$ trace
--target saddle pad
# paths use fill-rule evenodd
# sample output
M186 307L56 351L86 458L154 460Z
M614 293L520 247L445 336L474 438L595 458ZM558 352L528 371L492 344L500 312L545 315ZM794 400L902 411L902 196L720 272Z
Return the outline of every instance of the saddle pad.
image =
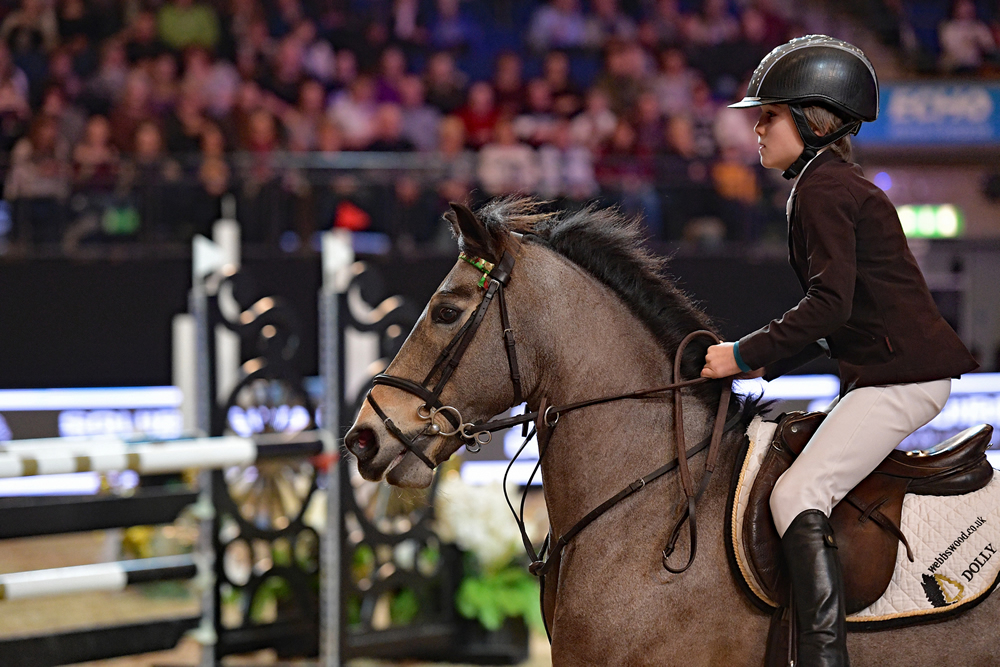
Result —
M988 485L974 492L956 496L922 496L907 494L903 502L901 528L913 551L914 563L908 560L905 549L898 549L895 569L889 587L877 601L847 618L849 630L875 630L944 618L965 611L984 599L997 584L1000 573L1000 480L995 475ZM730 531L732 542L728 547L734 556L739 575L757 598L772 607L778 605L764 595L751 573L748 559L743 550L742 517L750 491L777 425L758 417L749 425L747 450L734 491Z

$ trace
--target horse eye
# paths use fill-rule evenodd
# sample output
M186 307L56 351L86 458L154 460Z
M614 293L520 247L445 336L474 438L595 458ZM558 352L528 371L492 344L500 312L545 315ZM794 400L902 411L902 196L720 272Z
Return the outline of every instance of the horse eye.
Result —
M451 306L444 305L436 308L433 312L432 318L436 323L449 324L455 322L459 315L459 311Z

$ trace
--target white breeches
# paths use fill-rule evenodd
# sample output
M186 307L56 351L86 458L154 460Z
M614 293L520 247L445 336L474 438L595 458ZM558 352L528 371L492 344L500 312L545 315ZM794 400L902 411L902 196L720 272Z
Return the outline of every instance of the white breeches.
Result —
M857 388L837 399L823 411L829 413L801 454L777 481L770 498L770 506L776 528L782 536L795 517L804 510L817 509L829 516L834 506L865 478L910 434L933 419L943 408L951 392L951 379L930 382Z

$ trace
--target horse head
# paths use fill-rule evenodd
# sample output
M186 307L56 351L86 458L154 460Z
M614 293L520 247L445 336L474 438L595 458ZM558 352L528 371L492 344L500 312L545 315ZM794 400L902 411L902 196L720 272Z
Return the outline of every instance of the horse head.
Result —
M517 300L518 282L510 274L521 252L520 236L512 227L497 220L485 222L464 205L453 203L447 217L451 223L462 253L432 297L396 357L375 383L344 443L349 451L356 456L360 473L365 479L376 481L384 478L393 485L420 488L430 486L434 468L465 444L475 447L477 442L471 427L521 401L520 372L516 361L509 359L504 335L513 336L514 325L508 320L507 302ZM530 231L527 223L517 231ZM480 435L480 444L489 437Z

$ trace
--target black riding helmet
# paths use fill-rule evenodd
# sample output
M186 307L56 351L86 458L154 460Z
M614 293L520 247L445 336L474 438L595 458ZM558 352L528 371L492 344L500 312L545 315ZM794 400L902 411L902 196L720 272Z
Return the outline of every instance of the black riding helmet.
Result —
M805 147L803 153L782 175L789 179L798 175L806 164L824 147L832 144L848 134L856 134L864 121L875 121L879 108L877 75L871 63L861 50L847 42L823 35L810 35L794 39L776 48L763 59L754 72L745 98L729 107L744 108L773 104L787 104ZM813 105L825 106L843 118L849 119L845 126L827 135L817 136L809 125L801 108Z

